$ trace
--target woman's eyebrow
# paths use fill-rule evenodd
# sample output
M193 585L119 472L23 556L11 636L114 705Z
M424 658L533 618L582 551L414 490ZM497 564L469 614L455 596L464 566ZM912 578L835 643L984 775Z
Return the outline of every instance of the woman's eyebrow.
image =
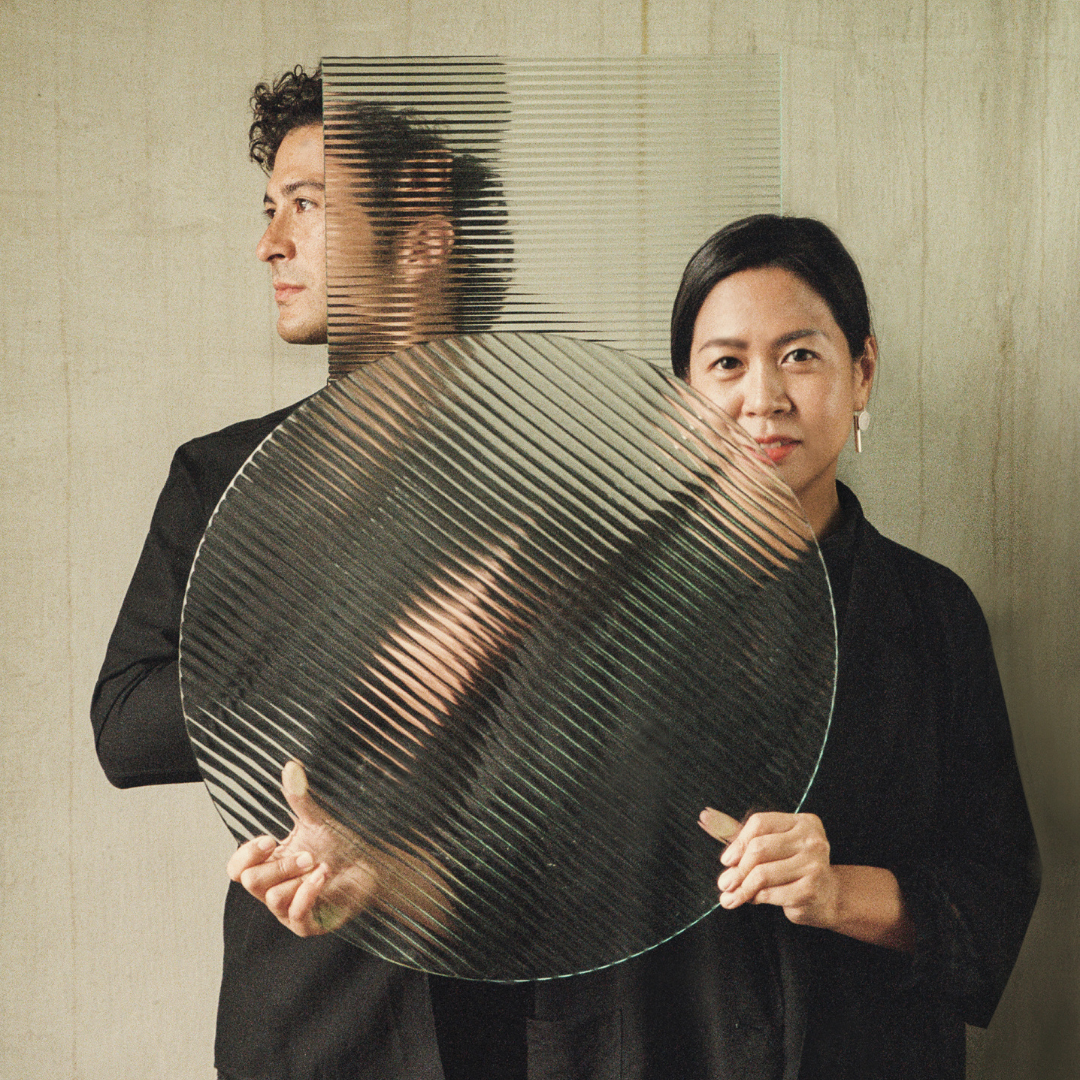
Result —
M782 346L807 337L818 336L825 336L822 331L812 328L808 328L790 332L781 336L776 340L775 345Z
M822 331L812 328L806 328L789 332L776 339L773 346L783 346L804 338L815 336L825 336ZM700 347L715 346L726 348L746 349L748 345L744 339L736 338L722 338L718 337L709 339Z
M712 338L705 341L701 347L712 346L718 346L728 348L737 348L746 349L747 343L744 339L730 338Z

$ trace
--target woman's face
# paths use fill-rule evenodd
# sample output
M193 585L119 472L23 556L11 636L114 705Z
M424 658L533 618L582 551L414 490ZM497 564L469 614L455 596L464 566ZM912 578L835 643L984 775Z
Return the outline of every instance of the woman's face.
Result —
M835 480L837 459L851 431L853 412L866 406L876 363L876 343L869 337L864 356L854 363L845 337L824 300L800 278L781 268L763 268L738 272L722 280L709 293L696 318L690 353L688 379L690 385L734 420L756 440L799 499L816 533L824 532L838 508Z

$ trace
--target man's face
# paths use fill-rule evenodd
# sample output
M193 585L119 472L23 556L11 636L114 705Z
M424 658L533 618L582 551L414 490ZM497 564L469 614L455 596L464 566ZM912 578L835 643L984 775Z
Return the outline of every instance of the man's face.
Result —
M441 280L452 241L452 228L441 214L425 214L390 242L378 244L365 200L366 178L353 162L347 167L335 159L325 166L322 125L313 124L290 131L280 143L263 203L270 222L257 248L258 258L271 264L278 315L277 330L289 343L316 344L328 341L327 264L329 255L337 288L335 295L335 345L346 350L375 355L451 332ZM326 202L333 198L335 232L327 251Z
M335 315L332 350L339 348L369 350L375 355L392 349L392 327L401 314L392 241L376 238L371 215L366 205L370 200L370 177L355 159L331 151L325 166L326 199L331 208L327 231L327 271L332 288Z
M263 201L269 223L257 247L258 258L270 264L278 314L277 331L286 342L301 344L321 344L327 341L327 310L324 164L322 126L316 124L292 130L282 139Z

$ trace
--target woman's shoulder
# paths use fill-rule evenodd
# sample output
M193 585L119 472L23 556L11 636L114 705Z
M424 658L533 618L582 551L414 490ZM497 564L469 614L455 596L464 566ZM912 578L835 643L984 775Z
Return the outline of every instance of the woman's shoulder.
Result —
M885 536L863 518L856 535L855 564L860 578L882 592L882 596L891 595L895 604L902 606L916 623L927 629L936 625L955 646L966 652L974 643L973 639L987 640L988 632L984 613L971 588L959 574L947 566Z
M883 535L870 522L865 522L867 537L867 557L888 565L903 581L914 588L923 589L935 594L943 590L949 594L971 595L971 590L961 576L949 567L926 556Z
M959 575L946 566L885 536L868 521L858 498L846 485L838 482L837 487L845 527L850 528L855 557L858 563L887 577L894 574L902 584L916 591L924 590L932 594L944 593L950 596L972 596L971 591Z

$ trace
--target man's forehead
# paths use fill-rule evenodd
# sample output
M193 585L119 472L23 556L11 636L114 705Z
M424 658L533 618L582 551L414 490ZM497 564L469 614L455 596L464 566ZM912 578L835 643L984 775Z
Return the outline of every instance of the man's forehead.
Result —
M276 154L273 169L267 185L268 197L277 191L286 196L295 192L299 186L311 186L322 189L324 182L324 159L322 125L308 125L291 131L283 138Z

